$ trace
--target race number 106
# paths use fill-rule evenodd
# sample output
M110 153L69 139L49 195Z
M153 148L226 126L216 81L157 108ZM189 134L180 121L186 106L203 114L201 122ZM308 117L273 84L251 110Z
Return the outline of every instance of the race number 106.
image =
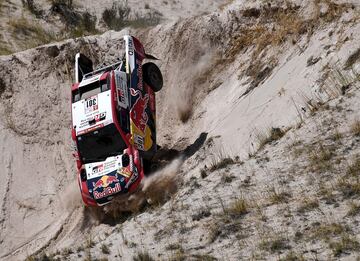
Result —
M96 106L97 104L97 98L89 98L91 99L87 99L86 102L86 108L93 107L91 106Z

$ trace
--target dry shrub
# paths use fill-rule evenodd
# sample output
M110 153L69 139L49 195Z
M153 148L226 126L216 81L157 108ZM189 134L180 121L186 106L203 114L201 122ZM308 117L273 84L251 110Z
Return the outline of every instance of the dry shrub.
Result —
M140 251L142 252L139 252L134 255L132 260L135 261L154 261L155 259L151 257L151 256L148 252L144 251Z
M357 120L353 122L353 125L352 123L350 130L351 128L351 133L355 136L360 136L360 120Z
M283 250L289 249L291 248L288 243L290 241L284 237L280 236L274 234L273 236L268 238L261 241L260 245L259 245L261 249L274 253L276 252L280 252Z
M354 6L348 3L335 3L334 1L330 0L315 0L315 6L316 10L315 14L315 19L319 19L321 21L328 23L333 22L340 18L343 13ZM321 7L325 8L324 12L321 12Z
M290 42L295 45L302 36L307 35L308 41L316 29L327 23L337 21L345 11L352 7L348 4L337 4L330 0L315 0L315 10L314 15L310 18L306 18L303 14L299 6L287 3L285 7L281 7L269 4L265 4L259 8L251 8L240 11L245 18L239 27L238 33L234 33L223 59L233 61L236 59L237 54L250 50L251 52L251 60L247 69L252 71L245 74L252 79L251 86L247 92L258 86L271 72L272 68L278 64L275 58L272 65L266 68L263 64L269 64L264 62L268 50L271 48L279 47L286 42ZM268 61L272 57L267 57Z
M22 0L22 3L25 8L26 8L33 14L38 18L42 18L44 11L39 8L34 2L34 0Z
M311 232L310 238L312 239L325 240L325 241L328 240L333 237L341 234L345 232L346 230L346 228L340 224L338 223L331 223L329 224L323 224L319 226L314 227Z
M7 55L12 53L12 50L8 47L4 45L6 44L2 43L1 42L0 49L0 56L3 55Z
M38 24L30 22L24 18L16 19L8 21L11 28L14 38L18 40L24 48L31 48L40 45L48 43L54 40L54 36L50 33L46 31Z
M273 127L264 131L257 131L257 133L255 133L255 136L258 142L259 146L259 150L263 149L265 146L266 145L271 143L280 139L285 135L288 130L288 129L275 128Z
M136 28L143 28L156 25L160 23L163 15L157 11L151 10L147 14L142 14L135 12L131 12L131 8L128 6L127 2L123 3L114 2L111 8L107 8L103 11L102 15L102 19L108 28L110 29L119 31L120 30L127 26L130 26ZM149 5L146 9L150 9Z
M332 159L335 155L334 153L335 149L333 146L326 146L321 143L318 143L320 144L308 148L309 158L309 167L311 171L322 173L330 170L334 167L331 161Z
M357 180L348 179L343 177L339 179L336 185L336 188L341 192L345 199L346 198L356 197L360 196L360 182L357 178Z
M346 174L353 177L359 177L360 175L360 159L359 154L357 157L348 167Z
M232 158L228 157L223 157L225 158L221 158L217 161L212 163L209 169L211 172L213 171L227 167L228 165L232 165L232 164L236 163Z
M295 41L302 34L306 32L305 21L300 15L297 6L282 8L264 6L260 10L251 8L242 12L245 17L252 15L261 20L261 23L255 23L252 25L241 28L241 33L237 35L231 40L230 49L226 56L235 58L236 54L249 47L254 46L254 51L251 56L256 59L261 52L265 50L269 46L277 46L285 42L288 38L288 36L294 36Z
M357 50L350 55L345 63L344 69L351 69L356 62L359 61L360 57L360 48L357 49Z
M268 194L268 199L271 205L272 204L277 204L284 203L288 202L289 198L291 198L291 194L288 192L284 191L280 189L277 190L275 187L273 187L269 189Z
M354 202L350 202L349 207L349 209L347 213L347 216L355 216L359 214L360 212L360 205L359 205Z
M332 250L335 257L338 257L342 255L342 254L346 254L350 251L357 251L360 249L360 245L356 238L349 235L343 235L339 241L333 242L330 243L329 246Z
M313 210L319 207L319 202L315 197L314 199L304 198L301 203L301 204L297 210L300 213L305 213Z
M226 213L227 213L232 217L239 217L244 215L248 213L249 209L249 205L247 201L245 199L241 198L239 199L238 199L233 202L232 203L229 208L226 209Z

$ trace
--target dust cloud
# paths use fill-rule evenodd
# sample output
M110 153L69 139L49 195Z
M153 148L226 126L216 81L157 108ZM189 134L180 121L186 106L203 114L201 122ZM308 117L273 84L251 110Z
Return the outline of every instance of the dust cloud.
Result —
M79 187L77 180L75 180L66 186L66 187L60 194L60 201L64 209L65 210L69 213L73 212L76 209L83 206L83 205L80 192Z
M190 117L192 113L196 95L199 90L199 86L207 80L207 72L209 72L214 61L214 51L207 51L204 55L200 56L197 61L193 61L189 63L188 61L180 67L185 68L181 73L177 74L173 82L173 85L176 86L172 91L169 101L174 104L179 118L182 122L186 122ZM187 79L191 79L190 81Z
M120 217L122 213L126 212L137 213L147 204L153 205L154 204L161 204L167 201L177 190L181 179L178 174L181 166L183 162L183 158L180 158L173 161L163 168L153 173L149 176L143 179L137 191L129 196L128 194L120 195L114 198L112 202L104 207L104 211L106 216L116 219Z

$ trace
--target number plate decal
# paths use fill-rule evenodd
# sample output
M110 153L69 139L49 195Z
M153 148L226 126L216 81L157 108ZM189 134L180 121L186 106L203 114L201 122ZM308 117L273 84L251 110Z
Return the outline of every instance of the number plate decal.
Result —
M94 111L98 110L98 99L97 95L95 96L93 96L85 100L84 105L85 110L85 114L88 114Z

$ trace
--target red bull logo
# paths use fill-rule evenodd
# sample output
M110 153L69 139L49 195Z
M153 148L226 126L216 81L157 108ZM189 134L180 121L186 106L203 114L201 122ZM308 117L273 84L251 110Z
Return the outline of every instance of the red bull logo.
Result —
M116 193L121 191L121 187L119 183L119 179L117 177L113 176L104 175L104 176L95 183L94 182L93 194L95 199L99 199ZM111 184L114 184L115 182L115 186L114 187L110 187ZM104 189L101 191L103 192L96 191L100 189L100 188Z
M94 191L99 189L102 188L106 188L110 185L114 183L118 183L119 181L117 177L113 176L104 175L105 176L101 177L94 185Z
M143 132L145 131L146 125L148 121L148 116L145 111L147 107L148 102L149 98L149 96L147 93L143 98L141 92L137 90L135 92L135 90L131 88L130 91L132 96L140 95L139 96L139 97L134 104L130 112L130 115L133 122L137 128Z
M102 192L94 191L93 194L95 199L98 199L106 197L119 192L121 191L121 187L119 183L116 183L114 187L113 188L109 187L106 187Z

